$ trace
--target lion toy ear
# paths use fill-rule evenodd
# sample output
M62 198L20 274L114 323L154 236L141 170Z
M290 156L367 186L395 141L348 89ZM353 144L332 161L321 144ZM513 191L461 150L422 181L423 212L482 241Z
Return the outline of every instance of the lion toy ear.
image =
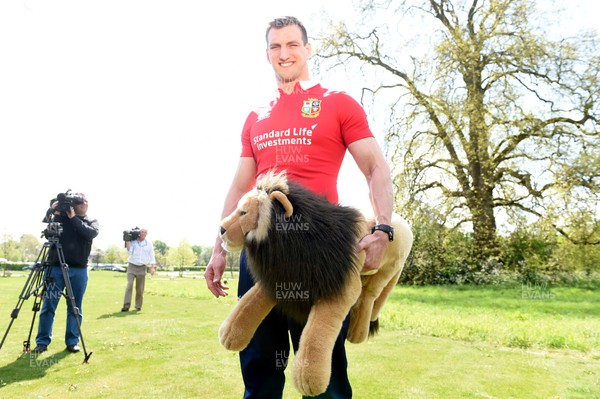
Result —
M283 192L279 191L273 191L269 196L271 200L276 200L281 203L281 204L284 208L286 217L290 217L293 213L293 207L291 203L287 197Z

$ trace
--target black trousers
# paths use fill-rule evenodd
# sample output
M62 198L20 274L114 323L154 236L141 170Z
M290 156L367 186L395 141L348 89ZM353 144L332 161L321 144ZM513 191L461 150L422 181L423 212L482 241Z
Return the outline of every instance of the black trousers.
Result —
M265 319L258 328L249 345L239 355L242 374L245 386L244 399L277 399L282 397L285 381L284 371L290 358L290 337L294 351L297 350L303 326L289 319L274 309ZM340 334L336 340L332 356L332 372L330 382L326 392L313 398L327 398L344 399L352 397L352 391L347 373L347 359L344 345L349 324L349 317L347 317L343 324ZM246 255L243 251L240 260L240 273L238 287L238 297L242 296L255 284L247 266Z

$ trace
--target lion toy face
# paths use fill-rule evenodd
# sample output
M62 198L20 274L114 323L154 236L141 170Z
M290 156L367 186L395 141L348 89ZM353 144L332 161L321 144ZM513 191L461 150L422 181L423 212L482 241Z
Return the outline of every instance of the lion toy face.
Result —
M242 197L238 204L237 209L233 212L221 222L221 235L225 248L230 249L242 248L246 234L253 232L257 226L258 220L259 200L257 196L258 192L254 189Z
M246 241L252 241L261 242L267 237L270 228L272 207L272 201L277 199L284 207L287 218L292 214L293 209L284 193L280 191L274 191L269 194L262 190L255 188L247 193L241 198L235 211L222 220L220 229L223 242L226 249L237 249L242 247Z

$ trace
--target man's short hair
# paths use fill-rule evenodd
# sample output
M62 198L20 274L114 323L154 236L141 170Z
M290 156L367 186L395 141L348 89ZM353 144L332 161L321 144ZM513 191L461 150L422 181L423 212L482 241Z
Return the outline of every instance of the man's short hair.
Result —
M302 35L303 44L308 44L308 38L306 29L302 23L295 17L291 16L285 16L277 18L270 22L266 31L265 37L268 45L268 35L271 29L279 29L287 26L296 25L301 29Z

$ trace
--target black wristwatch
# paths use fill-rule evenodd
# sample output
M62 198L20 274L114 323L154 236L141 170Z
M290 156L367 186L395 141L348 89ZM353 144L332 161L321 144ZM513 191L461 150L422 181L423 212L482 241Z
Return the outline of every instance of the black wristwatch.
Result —
M388 234L389 241L393 241L394 237L394 229L392 226L384 224L377 224L372 228L371 233L372 235L376 230L382 231Z

